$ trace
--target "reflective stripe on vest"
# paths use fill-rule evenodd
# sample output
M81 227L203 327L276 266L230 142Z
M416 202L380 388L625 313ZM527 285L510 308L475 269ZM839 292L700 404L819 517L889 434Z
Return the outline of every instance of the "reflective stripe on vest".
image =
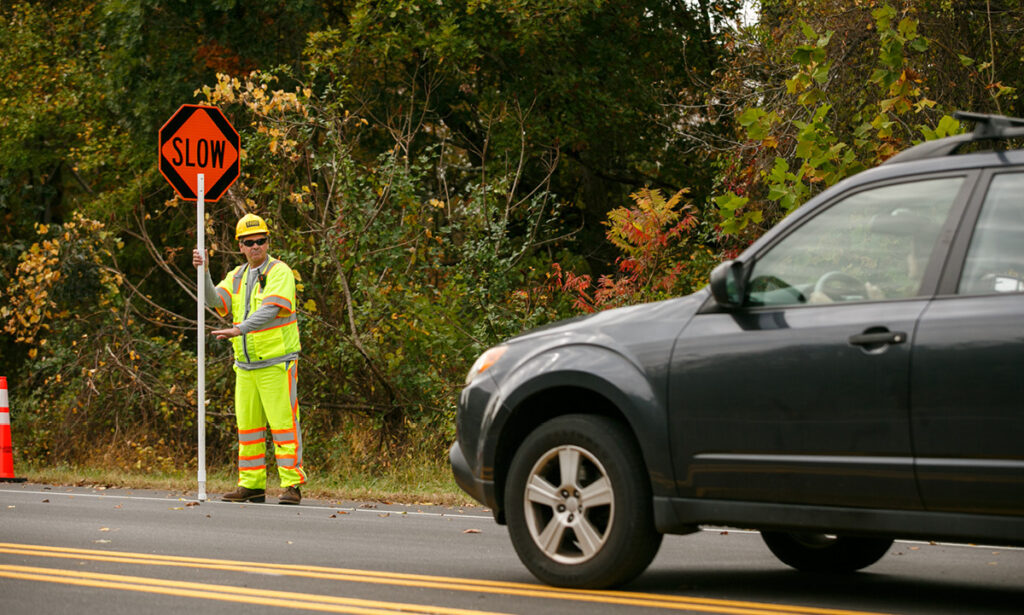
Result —
M288 298L277 295L269 295L264 297L260 307L268 305L274 305L282 309L284 309L290 312L294 312L292 303Z
M223 316L227 316L231 314L232 296L228 290L222 287L217 287L216 290L218 299L221 301L221 308L217 308L217 312Z
M248 269L247 266L241 266L237 268L232 281L232 294L236 296L240 294L240 291L243 280L243 277L246 273Z

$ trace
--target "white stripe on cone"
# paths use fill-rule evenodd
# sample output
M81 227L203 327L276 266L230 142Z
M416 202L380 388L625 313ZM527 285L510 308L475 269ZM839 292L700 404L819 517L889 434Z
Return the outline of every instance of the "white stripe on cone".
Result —
M3 379L3 386L0 386L0 425L10 425L8 391L6 387L6 379Z

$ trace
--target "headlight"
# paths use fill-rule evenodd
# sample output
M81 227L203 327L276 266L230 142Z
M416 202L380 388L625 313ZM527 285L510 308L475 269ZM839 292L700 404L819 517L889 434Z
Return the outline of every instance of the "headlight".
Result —
M502 345L491 348L480 355L472 366L466 377L466 385L470 384L476 376L485 371L496 363L507 350L507 346Z

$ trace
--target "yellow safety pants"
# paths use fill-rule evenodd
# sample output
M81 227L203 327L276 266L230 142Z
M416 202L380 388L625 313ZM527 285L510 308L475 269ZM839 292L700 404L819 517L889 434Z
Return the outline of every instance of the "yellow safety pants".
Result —
M254 370L243 370L236 366L235 407L239 439L238 465L239 469L239 485L251 489L264 489L266 485L266 428L269 423L274 444L275 456L281 487L287 487L306 483L306 476L302 467L302 442L297 395L297 361L289 361Z

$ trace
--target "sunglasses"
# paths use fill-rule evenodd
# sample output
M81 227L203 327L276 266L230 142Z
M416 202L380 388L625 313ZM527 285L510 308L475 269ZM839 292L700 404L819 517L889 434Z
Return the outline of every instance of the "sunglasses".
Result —
M252 247L256 245L262 246L269 240L265 237L263 238L248 240L243 240L241 243L247 247Z

